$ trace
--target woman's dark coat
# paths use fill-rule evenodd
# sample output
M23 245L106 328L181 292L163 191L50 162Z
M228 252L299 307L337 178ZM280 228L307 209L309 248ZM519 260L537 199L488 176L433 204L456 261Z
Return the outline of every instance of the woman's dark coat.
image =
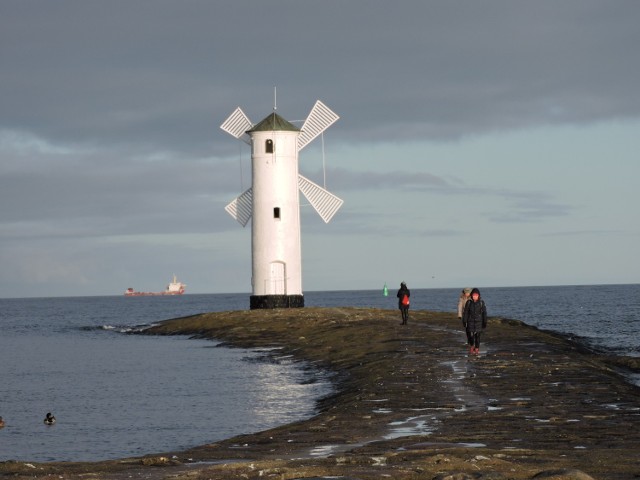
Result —
M484 301L479 296L478 301L473 302L473 299L468 300L465 305L462 320L465 327L468 331L475 332L479 332L487 326L487 313Z

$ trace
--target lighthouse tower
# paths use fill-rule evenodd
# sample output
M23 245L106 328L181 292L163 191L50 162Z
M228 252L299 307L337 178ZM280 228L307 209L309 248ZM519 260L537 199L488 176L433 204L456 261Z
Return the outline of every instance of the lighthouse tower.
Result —
M224 208L244 227L251 218L252 230L252 294L250 298L250 309L303 307L300 217L299 191L303 194L327 224L344 202L323 188L298 173L298 152L335 122L339 117L318 100L300 130L274 111L255 126L238 107L221 126L224 131L251 144L252 186Z

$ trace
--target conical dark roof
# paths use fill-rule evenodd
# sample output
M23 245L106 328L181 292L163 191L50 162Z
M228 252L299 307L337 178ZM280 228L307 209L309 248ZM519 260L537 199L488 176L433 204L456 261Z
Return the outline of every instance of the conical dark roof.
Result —
M260 131L300 131L300 129L296 127L286 120L279 115L273 112L247 132L248 133Z

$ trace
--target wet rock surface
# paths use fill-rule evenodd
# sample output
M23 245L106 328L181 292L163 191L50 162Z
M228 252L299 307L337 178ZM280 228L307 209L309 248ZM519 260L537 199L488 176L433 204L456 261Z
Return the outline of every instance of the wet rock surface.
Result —
M145 333L159 335L186 335L220 340L233 347L278 347L273 355L292 355L335 373L336 392L319 402L317 415L308 420L195 448L185 452L165 452L138 458L92 463L27 464L19 462L0 462L0 476L25 477L129 479L277 478L398 479L617 479L640 478L640 388L628 383L623 375L638 362L597 355L569 340L510 320L491 318L483 336L480 355L468 355L459 320L451 314L412 310L409 325L400 325L399 311L355 308L308 308L211 313L163 322Z

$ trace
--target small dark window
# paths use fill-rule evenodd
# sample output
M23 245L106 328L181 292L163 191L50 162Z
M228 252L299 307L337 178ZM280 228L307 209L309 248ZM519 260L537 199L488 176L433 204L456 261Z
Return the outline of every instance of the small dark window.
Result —
M271 139L267 139L265 143L265 152L268 153L274 153L274 147L273 140Z
M280 219L280 209L279 207L275 207L274 210L274 218L276 219Z

